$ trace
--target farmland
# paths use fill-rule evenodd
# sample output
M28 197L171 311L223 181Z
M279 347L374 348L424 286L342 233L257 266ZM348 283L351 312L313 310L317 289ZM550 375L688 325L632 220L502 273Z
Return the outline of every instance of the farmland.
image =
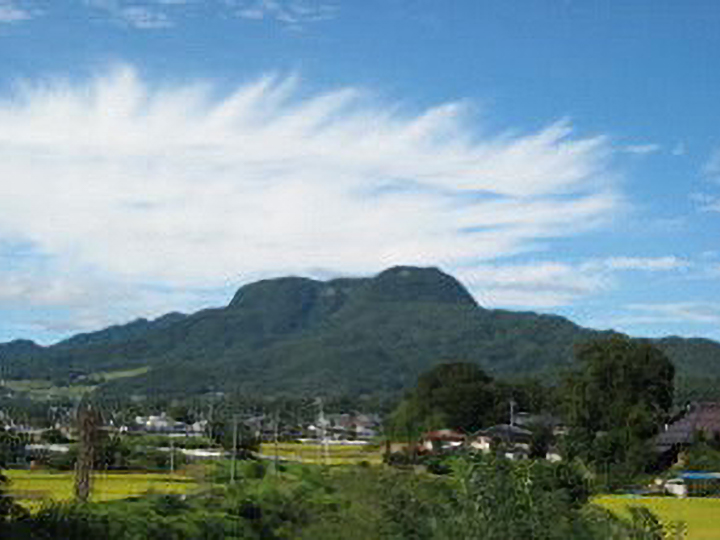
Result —
M179 474L143 473L99 473L94 476L91 500L96 501L107 501L137 496L149 491L165 493L186 493L198 486L193 479ZM5 472L10 481L10 493L17 498L19 502L28 508L33 509L40 507L43 503L53 501L57 502L71 500L73 496L73 472L30 471L24 470L9 470Z
M708 540L720 538L720 499L712 498L691 498L681 499L670 497L639 497L617 496L604 496L596 498L594 502L619 514L624 515L628 506L645 506L657 515L664 522L682 521L687 525L688 540Z
M280 443L276 445L271 443L264 443L260 449L260 453L267 458L273 458L277 453L278 459L306 463L311 463L333 465L351 465L366 462L370 464L377 464L382 463L382 453L377 445L342 445L332 444L325 447L315 443L302 444L298 443Z

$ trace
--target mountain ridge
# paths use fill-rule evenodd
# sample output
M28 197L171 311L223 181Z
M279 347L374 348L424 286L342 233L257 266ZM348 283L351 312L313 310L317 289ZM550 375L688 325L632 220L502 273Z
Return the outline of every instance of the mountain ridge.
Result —
M45 348L23 339L0 345L0 360L5 378L48 378L59 381L81 374L148 366L151 370L135 378L108 383L103 390L121 393L198 393L221 390L301 394L328 392L362 394L397 392L413 384L418 374L443 360L465 360L475 362L495 376L533 375L551 379L572 364L574 344L607 332L584 328L561 316L488 309L479 306L460 281L438 269L401 266L388 269L372 277L340 278L323 281L300 277L285 277L258 281L240 287L226 307L205 309L188 315L172 313L150 321L142 319L75 336ZM689 377L720 376L720 344L704 338L670 337L653 340L674 360L681 375Z

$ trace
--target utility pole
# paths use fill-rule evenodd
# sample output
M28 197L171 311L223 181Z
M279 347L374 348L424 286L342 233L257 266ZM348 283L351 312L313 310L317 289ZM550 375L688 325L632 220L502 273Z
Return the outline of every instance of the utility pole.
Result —
M235 483L236 471L236 457L237 451L238 429L238 424L237 415L233 415L233 440L231 458L231 483Z
M510 427L514 426L514 409L516 404L515 400L511 398L509 403L510 407Z
M173 474L175 469L174 458L174 442L172 438L170 440L170 473Z
M90 404L83 400L78 404L77 417L79 436L78 454L75 469L75 493L76 499L80 502L87 502L91 491L91 481L97 435L97 431L99 419L97 411Z
M234 414L233 419L233 439L231 453L231 483L235 484L236 472L236 466L237 444L237 418Z
M278 463L279 459L278 450L278 433L279 425L278 427L279 421L279 412L276 408L275 414L274 431L274 440L275 462L275 473L277 476L278 468Z
M318 432L320 439L320 446L318 450L322 457L321 459L323 464L328 464L328 445L326 427L327 423L325 418L322 397L317 398L318 410Z

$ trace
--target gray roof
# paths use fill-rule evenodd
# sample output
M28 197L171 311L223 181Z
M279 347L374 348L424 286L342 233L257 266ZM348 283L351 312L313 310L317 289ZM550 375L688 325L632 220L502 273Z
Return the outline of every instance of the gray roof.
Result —
M528 439L532 436L532 432L517 426L506 424L500 424L480 431L476 434L509 440Z
M666 430L657 436L655 442L659 450L666 450L675 445L684 445L691 444L695 438L695 434L699 432L704 432L705 436L713 438L716 434L720 436L720 403L702 403L692 406L686 415L669 425Z

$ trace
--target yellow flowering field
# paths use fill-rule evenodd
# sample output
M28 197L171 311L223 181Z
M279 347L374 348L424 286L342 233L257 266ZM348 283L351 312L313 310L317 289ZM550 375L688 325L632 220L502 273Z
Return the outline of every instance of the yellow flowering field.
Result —
M197 486L196 482L191 478L178 474L148 473L96 473L93 477L91 501L103 501L121 499L139 495L149 491L161 493L186 493ZM73 488L74 476L72 472L61 472L14 470L7 470L3 472L10 479L9 492L23 505L31 509L39 508L44 502L57 501L67 501L73 499Z

